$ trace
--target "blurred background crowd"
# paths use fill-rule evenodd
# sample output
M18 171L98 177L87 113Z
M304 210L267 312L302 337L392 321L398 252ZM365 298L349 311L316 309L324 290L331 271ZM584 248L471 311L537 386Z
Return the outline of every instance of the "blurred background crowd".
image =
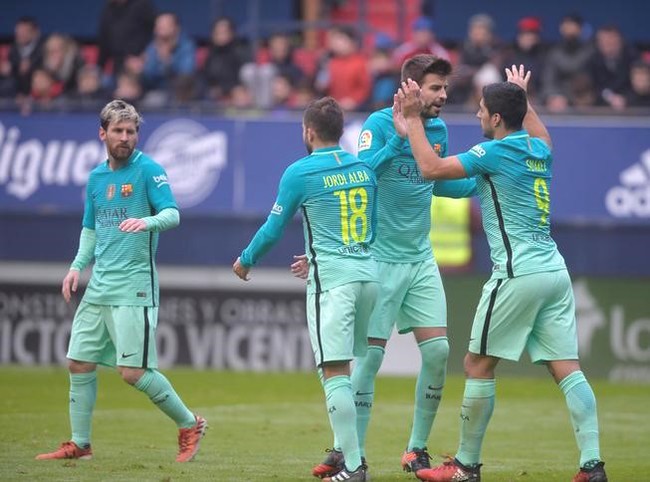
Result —
M347 111L367 111L390 105L399 80L400 64L411 55L427 52L449 59L455 67L449 94L450 110L474 111L483 85L504 79L503 67L523 63L535 72L531 93L536 103L551 113L650 113L650 50L647 44L630 42L615 22L594 25L580 14L567 12L556 25L546 25L534 15L519 17L514 38L502 38L497 27L499 19L482 12L467 18L466 31L453 38L440 38L437 34L437 18L429 2L419 2L417 11L406 14L406 29L381 30L349 13L351 4L366 5L373 2L322 0L300 2L291 28L256 30L244 28L226 15L213 19L208 38L188 30L176 11L160 9L153 0L106 0L99 18L86 20L97 24L95 38L75 38L62 26L58 31L44 32L37 15L23 15L14 22L13 37L0 38L0 110L18 110L26 115L35 110L95 110L112 97L124 99L145 110L189 108L201 111L300 110L312 99L326 94L335 97Z

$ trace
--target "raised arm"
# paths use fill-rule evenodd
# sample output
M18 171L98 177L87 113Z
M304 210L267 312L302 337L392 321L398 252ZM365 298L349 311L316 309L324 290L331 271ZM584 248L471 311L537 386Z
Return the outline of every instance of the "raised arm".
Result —
M360 135L358 145L358 157L369 165L378 174L382 172L396 156L400 154L403 148L405 139L397 133L390 135L390 133L386 128L385 120L378 117L375 113L366 122ZM385 134L389 134L388 138Z
M272 248L281 237L286 226L291 220L303 200L303 188L304 182L297 171L290 167L284 174L280 182L276 201L265 223L258 230L249 244L242 252L233 265L233 272L243 280L248 280L248 274L252 266Z
M422 175L425 179L458 179L467 177L466 171L457 156L450 156L441 158L434 150L428 141L420 115L421 109L420 86L409 78L407 82L402 82L402 86L394 97L394 111L396 117L403 116L406 122L408 137L412 152Z
M542 139L552 150L552 141L549 133L546 127L541 120L529 100L526 117L524 117L523 126L530 136ZM507 81L516 84L522 88L527 92L528 85L531 75L531 71L525 72L525 65L520 65L518 69L515 64L511 68L505 68Z

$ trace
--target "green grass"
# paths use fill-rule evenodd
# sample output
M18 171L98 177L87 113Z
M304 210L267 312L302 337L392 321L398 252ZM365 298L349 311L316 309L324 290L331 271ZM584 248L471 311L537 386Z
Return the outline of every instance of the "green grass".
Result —
M188 405L209 420L210 428L194 463L175 464L176 428L142 394L127 386L111 370L100 371L98 401L95 413L93 435L94 458L90 461L35 462L35 454L52 449L69 436L67 409L67 373L62 369L37 369L0 367L0 450L0 481L267 481L311 481L310 468L324 456L323 450L332 443L319 382L314 374L259 374L173 370L166 373ZM576 471L578 455L563 398L550 379L500 378L497 383L497 406L484 443L483 482L568 482ZM650 472L650 418L648 412L650 393L648 386L593 382L599 405L602 449L610 481L643 480ZM414 380L410 378L379 378L367 450L373 482L417 480L401 471L399 461L410 431ZM464 380L450 376L429 444L431 454L455 453L458 437L458 415Z

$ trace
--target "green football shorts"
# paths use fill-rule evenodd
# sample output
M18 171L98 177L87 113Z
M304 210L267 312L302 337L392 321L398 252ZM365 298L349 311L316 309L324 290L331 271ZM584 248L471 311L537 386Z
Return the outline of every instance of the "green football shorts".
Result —
M73 322L67 358L73 360L100 364L108 366L121 366L137 368L157 368L156 340L155 336L158 312L157 307L99 305L88 303L82 300L75 314Z
M367 334L369 318L374 306L378 289L378 283L369 281L347 283L324 292L307 294L307 316L310 339L315 358L316 366L321 366L322 363L351 360L355 357L365 356L367 349Z
M420 262L410 263L394 263L378 262L379 284L379 292L375 308L371 316L368 337L389 340L395 324L400 334L407 333L418 327L447 327L447 311L446 298L439 270L436 262L432 258Z
M469 351L473 353L492 356L509 360L518 361L525 348L534 363L558 360L578 360L578 355L575 304L570 277L566 270L535 273L508 279L491 278L484 286L473 324L469 344Z

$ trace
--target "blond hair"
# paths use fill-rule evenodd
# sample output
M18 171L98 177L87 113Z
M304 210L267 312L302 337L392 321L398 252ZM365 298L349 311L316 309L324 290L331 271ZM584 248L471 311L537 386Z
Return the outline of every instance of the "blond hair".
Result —
M137 111L134 106L122 100L115 99L108 103L102 110L100 114L100 124L102 128L106 130L111 123L115 122L130 121L134 122L137 130L138 130L143 120L141 115Z

